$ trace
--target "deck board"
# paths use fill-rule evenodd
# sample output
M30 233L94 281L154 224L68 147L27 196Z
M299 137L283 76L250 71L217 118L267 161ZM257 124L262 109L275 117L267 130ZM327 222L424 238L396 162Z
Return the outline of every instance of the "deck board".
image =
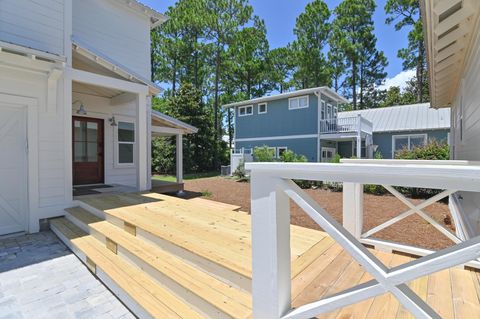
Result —
M251 222L249 214L238 212L238 207L220 204L203 199L189 200L151 193L141 194L112 195L85 199L86 203L139 227L147 229L156 235L166 238L197 254L212 258L221 265L251 278ZM296 307L342 291L373 279L370 275L324 232L293 226L291 230L292 262L292 305ZM444 318L473 318L480 317L480 274L475 272L458 268L453 268L415 280L408 284L415 292ZM401 306L394 296L389 293L321 315L319 318L343 319L348 318L362 319L379 318L414 318L411 314ZM387 253L370 250L380 261L390 268L409 262L414 258L396 254Z

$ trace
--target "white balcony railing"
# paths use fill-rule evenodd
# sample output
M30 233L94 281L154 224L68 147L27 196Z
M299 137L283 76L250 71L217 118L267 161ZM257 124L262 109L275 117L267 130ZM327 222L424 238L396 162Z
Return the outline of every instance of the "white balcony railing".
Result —
M383 185L409 207L408 211L398 216L402 217L415 213L435 224L422 209L434 202L457 191L480 192L480 165L442 163L438 165L428 162L424 163L420 161L416 163L398 161L394 163L351 163L337 164L315 163L249 163L245 166L251 173L253 275L252 279L253 315L255 319L287 319L309 318L389 292L397 298L399 302L417 318L441 318L438 314L409 288L406 283L416 279L436 272L472 261L480 256L480 236L464 241L449 232L456 245L391 269L382 264L361 242L365 234L362 230L363 208L363 184ZM299 206L372 276L373 280L340 293L294 309L291 308L291 276L289 227L290 221L290 199ZM316 202L294 183L292 179L343 182L343 226L337 222ZM397 193L392 186L413 187L440 189L442 192L421 204L416 205Z
M320 134L327 134L346 133L363 132L368 134L372 134L373 128L373 124L365 118L360 116L345 117L339 118L326 119L320 120Z

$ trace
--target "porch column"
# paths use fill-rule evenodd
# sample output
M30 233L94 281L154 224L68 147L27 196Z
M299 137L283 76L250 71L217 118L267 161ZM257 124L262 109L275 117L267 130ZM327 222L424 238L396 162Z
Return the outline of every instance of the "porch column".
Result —
M183 135L181 134L177 134L176 137L176 177L177 183L183 183Z
M358 124L357 122L358 127L357 132L357 144L356 157L359 159L361 159L361 144L362 140L361 135L361 124L362 120L361 118L361 114L358 114L358 119L357 117Z
M147 89L145 86L145 93L137 93L137 122L138 120L137 129L137 155L138 161L137 166L137 186L140 191L144 191L148 189L148 171L147 167L148 163L148 148L147 144L148 140L147 135L152 133L148 129L148 121L151 121L151 119L147 119L148 114L147 109Z

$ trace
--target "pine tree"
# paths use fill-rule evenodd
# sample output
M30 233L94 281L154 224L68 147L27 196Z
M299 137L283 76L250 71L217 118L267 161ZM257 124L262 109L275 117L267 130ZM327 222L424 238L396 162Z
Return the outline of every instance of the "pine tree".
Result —
M428 81L426 55L423 32L423 27L422 20L420 16L420 5L418 0L388 0L385 6L385 11L388 16L385 23L391 24L395 22L394 26L397 31L406 28L411 28L408 35L408 47L398 50L398 57L403 59L403 70L416 69L416 102L421 103L429 100L429 95L423 94L426 86L428 92Z
M301 88L306 88L325 85L330 85L331 79L330 68L328 68L326 58L324 53L324 49L328 42L328 36L331 30L330 17L330 11L324 0L315 0L305 6L305 11L297 18L294 32L296 39L292 45L294 52L296 70L294 74L294 78Z
M288 90L291 86L291 79L293 68L293 55L292 50L290 46L279 48L274 49L269 52L268 59L267 67L269 71L267 75L271 84L272 89L276 90L282 93Z

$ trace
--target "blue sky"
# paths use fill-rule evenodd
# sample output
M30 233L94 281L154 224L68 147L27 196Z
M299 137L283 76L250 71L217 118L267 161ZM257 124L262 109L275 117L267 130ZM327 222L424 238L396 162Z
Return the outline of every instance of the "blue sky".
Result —
M267 35L271 48L275 48L284 46L294 40L293 30L297 16L303 11L307 3L311 2L311 0L248 0L254 9L254 13L264 19L267 27ZM387 86L394 85L400 85L412 75L412 72L402 72L402 62L397 56L397 50L407 46L407 31L395 31L393 26L385 24L385 15L384 10L385 0L377 0L377 9L374 16L375 26L375 30L378 40L377 45L379 49L383 50L389 60L389 65L386 69L388 73ZM168 7L174 5L177 0L140 0L144 3L157 10L162 13L166 11ZM342 0L325 0L332 11Z

